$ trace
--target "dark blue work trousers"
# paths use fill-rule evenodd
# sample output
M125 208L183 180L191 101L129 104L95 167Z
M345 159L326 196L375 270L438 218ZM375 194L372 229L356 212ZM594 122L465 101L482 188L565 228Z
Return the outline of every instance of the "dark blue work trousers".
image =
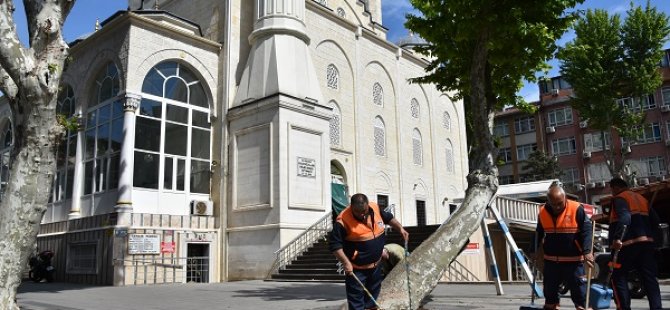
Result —
M544 260L544 271L543 290L545 297L545 305L550 306L555 306L560 303L559 290L559 284L564 283L569 286L571 299L576 307L584 307L585 303L586 287L586 279L584 271L584 266L582 262L557 262Z
M369 297L359 283L355 280L353 276L348 275L345 280L348 305L350 310L355 310L374 309L376 306L372 299ZM381 283L383 279L380 266L382 264L378 264L376 267L368 269L354 269L353 272L372 295L376 299L379 295L381 287Z
M655 259L655 255L654 246L652 242L639 242L625 246L620 250L617 263L621 266L613 270L612 281L617 309L624 310L629 310L631 302L628 286L627 275L633 269L637 270L647 294L647 298L649 303L649 309L655 310L662 309L659 285L657 279L657 265Z

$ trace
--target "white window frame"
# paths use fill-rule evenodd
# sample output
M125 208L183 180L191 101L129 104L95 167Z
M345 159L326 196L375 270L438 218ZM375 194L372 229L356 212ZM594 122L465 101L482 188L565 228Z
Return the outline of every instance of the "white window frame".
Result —
M515 133L518 134L526 133L535 131L535 120L534 116L522 116L524 117L519 117L515 118Z
M663 106L667 106L670 105L670 86L666 86L661 89L662 100L662 104Z
M564 137L566 138L553 139L551 144L552 148L552 154L556 156L560 156L576 154L576 142L575 137Z
M573 123L573 116L571 107L567 106L562 108L555 109L548 112L548 126L559 126L568 125Z
M527 160L532 153L537 150L537 144L535 143L531 143L529 144L517 145L516 149L517 153L517 161L523 161Z
M510 134L508 121L498 121L494 122L493 134L496 136L502 137L509 136Z
M591 133L587 133L583 135L584 139L584 152L597 152L603 150L603 145L602 136L601 132L593 132ZM604 149L609 149L611 144L611 138L609 132L605 131L604 133L605 137L605 144Z
M505 164L510 163L513 161L512 152L511 147L506 147L504 148L500 148L498 154L498 161L501 161L505 163Z
M563 169L563 173L560 179L565 184L575 184L580 182L580 175L579 171L580 170L575 167L568 167L570 168L565 168Z

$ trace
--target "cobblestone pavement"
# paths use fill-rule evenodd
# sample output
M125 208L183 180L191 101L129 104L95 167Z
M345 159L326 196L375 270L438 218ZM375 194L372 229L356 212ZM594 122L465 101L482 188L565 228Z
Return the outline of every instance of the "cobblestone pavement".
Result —
M205 284L189 284L113 287L90 286L62 283L37 283L25 282L19 289L18 301L23 310L99 310L144 309L178 310L193 309L266 309L270 310L291 309L318 309L322 310L339 309L344 302L345 294L343 284L331 283L241 281L236 282ZM517 309L522 305L530 305L530 287L524 284L504 284L505 295L497 296L494 284L439 284L429 297L425 300L424 309L459 309L463 310L478 309ZM670 307L670 285L664 284L661 288L664 307ZM633 300L633 309L648 309L647 299ZM571 302L568 297L562 299L565 309L573 309ZM542 305L543 299L535 301L537 305Z

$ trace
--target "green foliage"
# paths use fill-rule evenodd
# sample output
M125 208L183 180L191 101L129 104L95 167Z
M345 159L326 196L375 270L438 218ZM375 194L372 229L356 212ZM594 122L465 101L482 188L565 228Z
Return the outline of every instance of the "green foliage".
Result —
M57 120L58 124L65 128L68 131L78 131L79 127L79 123L77 117L73 116L69 118L66 115L62 114L57 114Z
M480 1L458 0L410 0L421 15L408 15L407 27L430 43L426 46L417 48L418 52L428 55L431 62L427 69L428 75L413 80L413 82L435 83L442 92L454 92L455 99L462 99L470 95L473 84L471 80L471 70L475 63L474 52L478 41L485 40L487 52L485 68L486 72L485 88L488 109L499 109L506 105L513 105L532 112L532 107L516 94L522 85L522 79L535 82L535 72L548 69L547 60L552 58L557 47L555 43L576 18L575 14L564 14L565 10L584 0L484 0Z
M617 14L610 16L605 10L589 10L575 25L576 38L559 51L558 56L562 63L561 74L572 85L575 95L571 103L579 112L581 117L589 121L589 127L604 131L614 128L624 138L633 139L638 135L640 126L644 121L644 113L618 104L615 99L626 97L639 98L654 91L661 83L658 65L662 56L662 46L670 32L668 17L654 8L650 8L648 2L646 8L631 6L623 23Z
M556 179L561 177L563 173L561 168L558 162L557 158L550 156L542 151L538 150L529 155L529 157L522 167L523 170L527 171L529 175L533 176L534 179L539 180L552 179Z

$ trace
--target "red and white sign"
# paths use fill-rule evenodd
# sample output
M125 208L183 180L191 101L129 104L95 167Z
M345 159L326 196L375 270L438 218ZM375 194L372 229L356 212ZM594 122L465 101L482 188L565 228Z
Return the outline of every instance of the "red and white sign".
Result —
M583 205L585 213L590 217L593 216L594 212L594 206L592 205L583 203L582 205Z
M465 251L464 249L463 254L479 254L480 250L480 244L478 243L468 243L466 246Z
M174 253L175 251L175 242L161 242L161 253Z

